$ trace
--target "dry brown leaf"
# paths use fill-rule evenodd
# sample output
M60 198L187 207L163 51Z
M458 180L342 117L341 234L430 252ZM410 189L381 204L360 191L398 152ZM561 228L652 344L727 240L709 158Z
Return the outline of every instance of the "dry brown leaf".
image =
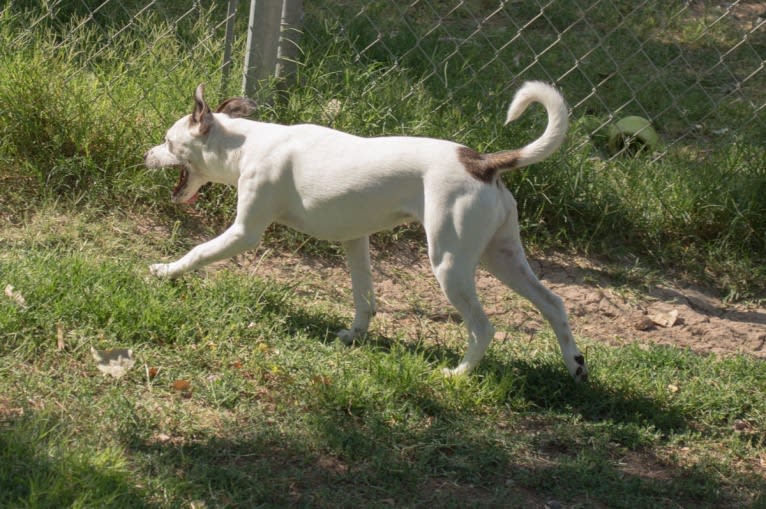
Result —
M180 397L185 398L191 398L192 394L191 383L186 380L177 380L173 382L172 387L177 393Z
M657 325L665 328L669 328L675 325L679 315L678 311L674 309L669 312L665 313L659 313L653 314L648 317L653 323Z
M153 380L157 375L159 371L159 368L155 367L151 367L147 369L147 375L149 379L149 380Z
M329 376L325 375L316 375L312 378L312 382L315 386L316 385L328 386L332 384L332 380Z
M64 329L62 323L57 321L56 326L57 349L60 351L64 350L66 345L65 346Z
M91 346L91 352L94 359L97 363L97 367L102 373L110 375L116 378L123 377L134 364L133 354L132 349L125 349L119 348L104 350L97 350Z
M21 293L15 290L11 284L6 284L4 291L5 295L13 301L20 309L24 310L28 309L28 307L25 299Z

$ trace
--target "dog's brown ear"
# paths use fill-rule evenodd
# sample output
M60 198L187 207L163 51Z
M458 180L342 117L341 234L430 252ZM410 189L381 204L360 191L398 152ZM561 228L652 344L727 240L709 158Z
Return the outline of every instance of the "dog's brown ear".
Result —
M235 98L230 98L224 101L216 108L215 112L225 114L233 118L247 117L254 113L257 107L257 103L249 98L241 97L233 97Z
M203 135L207 134L209 131L213 121L212 115L209 107L205 101L203 96L204 92L204 84L200 83L196 89L194 94L195 106L191 116L191 121L192 127L197 127L198 134Z

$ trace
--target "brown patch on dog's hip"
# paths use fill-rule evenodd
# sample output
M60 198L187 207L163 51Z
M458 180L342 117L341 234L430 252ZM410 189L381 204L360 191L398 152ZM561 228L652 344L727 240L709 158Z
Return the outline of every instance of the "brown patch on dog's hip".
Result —
M474 150L467 147L459 147L457 151L458 159L468 173L478 180L485 183L492 183L500 170L509 170L514 168L519 158L519 153L515 150L504 151L486 154L482 154Z

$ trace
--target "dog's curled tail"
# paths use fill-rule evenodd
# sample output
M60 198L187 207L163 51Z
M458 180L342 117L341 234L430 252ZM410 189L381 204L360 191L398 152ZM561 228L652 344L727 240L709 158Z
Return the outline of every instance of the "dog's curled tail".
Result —
M564 99L557 89L550 85L537 81L531 81L523 84L514 96L507 113L506 124L520 117L530 104L534 102L540 103L545 107L548 117L547 127L541 137L517 151L518 157L513 167L518 168L539 162L552 154L564 141L568 126L568 111Z
M542 136L522 148L486 154L481 154L466 147L459 147L458 158L468 172L477 179L486 183L494 182L498 175L507 171L520 168L541 161L553 153L564 141L568 125L568 110L562 95L553 86L537 81L531 81L523 84L514 97L508 109L506 124L516 119L534 102L541 103L546 109L548 116L547 126Z

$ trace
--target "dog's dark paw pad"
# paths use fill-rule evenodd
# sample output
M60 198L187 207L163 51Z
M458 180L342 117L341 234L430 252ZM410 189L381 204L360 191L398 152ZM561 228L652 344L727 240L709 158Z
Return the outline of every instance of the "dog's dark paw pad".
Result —
M587 369L584 364L579 365L573 373L573 377L576 382L586 382L588 379L588 373ZM578 363L582 356L578 356L574 358Z
M583 366L585 364L585 360L583 355L578 355L574 357L574 360L581 366Z

